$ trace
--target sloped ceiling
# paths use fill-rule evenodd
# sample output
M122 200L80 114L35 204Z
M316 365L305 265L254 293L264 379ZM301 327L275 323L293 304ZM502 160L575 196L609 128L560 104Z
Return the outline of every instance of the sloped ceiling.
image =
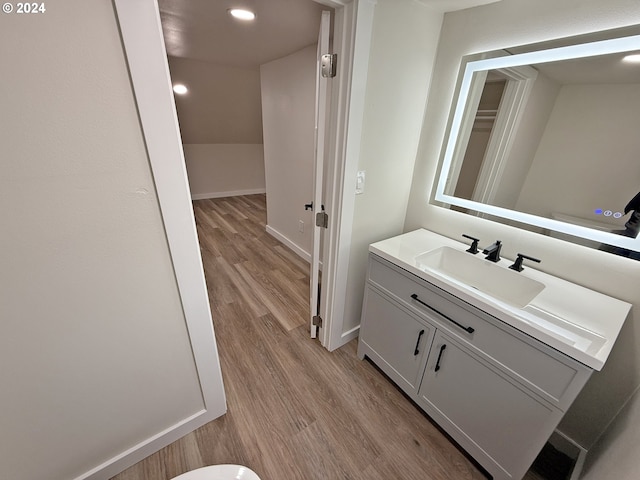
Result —
M455 11L498 2L503 0L416 0L420 3L436 11L445 12Z
M158 0L165 42L173 80L186 84L191 89L188 95L175 97L184 143L261 143L259 66L291 54L317 42L321 11L333 9L312 0ZM499 0L412 0L441 12L456 10L494 2ZM231 17L227 11L232 8L246 8L256 12L257 18L252 22L243 22ZM238 69L245 70L244 76Z
M169 56L192 59L220 65L249 68L254 67L285 56L317 42L321 11L330 9L311 0L270 0L266 1L238 0L159 0L159 7L167 52ZM252 22L245 22L235 19L227 13L230 8L244 8L252 10L258 17Z
M321 11L332 9L312 0L158 0L168 56L183 58L236 67L255 67L297 51L316 42ZM444 12L458 10L496 2L501 0L415 0L436 11ZM229 8L247 8L255 12L258 18L252 22L243 22L232 18L228 13Z

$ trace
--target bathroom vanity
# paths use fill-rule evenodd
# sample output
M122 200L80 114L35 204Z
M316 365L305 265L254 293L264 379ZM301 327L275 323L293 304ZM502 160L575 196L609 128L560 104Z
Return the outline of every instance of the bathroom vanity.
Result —
M508 268L514 261L503 259L495 263L485 260L484 255L468 253L466 244L421 229L371 245L357 356L372 360L441 427L497 480L522 478L551 434L594 370L601 370L631 308L629 304L527 267L521 273Z

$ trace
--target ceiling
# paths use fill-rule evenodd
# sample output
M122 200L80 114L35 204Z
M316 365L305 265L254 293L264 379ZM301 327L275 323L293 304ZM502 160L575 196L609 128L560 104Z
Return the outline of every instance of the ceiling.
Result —
M591 57L539 64L533 66L550 78L561 84L640 84L640 64L626 63L621 60L628 52Z
M221 65L248 68L255 68L260 65L293 53L317 42L321 11L331 9L311 0L158 0L167 53L170 56L195 60ZM236 20L227 13L230 8L247 8L256 13L256 19L251 22Z
M189 95L175 95L175 101L184 143L260 143L261 133L259 66L294 53L316 43L322 10L333 10L322 4L332 3L328 0L158 0L163 33L172 77L177 83L184 83L189 89ZM408 3L417 2L434 11L444 12L494 2L499 0L403 0ZM253 22L243 22L231 17L227 11L232 8L245 8L253 11L257 17ZM252 78L258 78L257 83L249 84ZM392 4L398 0L384 0Z
M317 42L321 11L333 9L319 3L324 0L158 0L167 52L169 56L202 61L220 65L252 68L290 54ZM458 10L495 2L501 0L414 0L433 10L442 12ZM227 12L229 8L246 8L256 12L257 18L252 22L242 22L231 17Z

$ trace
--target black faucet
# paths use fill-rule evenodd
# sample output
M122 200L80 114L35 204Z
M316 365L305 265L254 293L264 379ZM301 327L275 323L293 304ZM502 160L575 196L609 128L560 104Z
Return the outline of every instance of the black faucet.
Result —
M501 241L497 240L495 243L485 248L482 253L488 256L484 257L489 261L496 262L500 261L500 251L502 247Z

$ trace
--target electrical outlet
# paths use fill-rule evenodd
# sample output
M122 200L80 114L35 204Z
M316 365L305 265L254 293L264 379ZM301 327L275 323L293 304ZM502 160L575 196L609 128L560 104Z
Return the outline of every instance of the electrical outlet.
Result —
M299 221L298 229L300 233L304 233L304 221L300 220Z

